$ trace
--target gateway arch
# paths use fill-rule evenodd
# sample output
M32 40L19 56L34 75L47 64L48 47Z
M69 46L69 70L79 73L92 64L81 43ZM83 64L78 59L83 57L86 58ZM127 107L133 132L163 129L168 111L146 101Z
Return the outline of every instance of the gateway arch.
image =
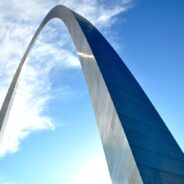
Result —
M53 8L44 19L37 30L26 51L18 67L3 103L0 113L0 131L1 135L5 129L6 119L8 115L19 76L26 59L38 35L47 22L54 18L59 18L65 23L71 35L79 58L89 91L97 122L109 170L113 184L184 184L184 154L178 145L158 113L136 80L129 70L118 55L111 46L94 26L83 17L63 6L60 5Z

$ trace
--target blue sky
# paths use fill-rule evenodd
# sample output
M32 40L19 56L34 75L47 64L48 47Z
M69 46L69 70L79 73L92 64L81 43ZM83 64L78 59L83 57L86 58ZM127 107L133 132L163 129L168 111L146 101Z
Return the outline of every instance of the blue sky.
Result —
M93 111L84 79L71 39L64 25L59 20L54 20L45 27L33 49L21 78L10 116L5 135L0 147L0 184L48 184L52 183L56 184L63 183L68 184L81 183L111 184L107 169ZM48 11L55 5L64 4L87 18L96 26L113 46L137 79L152 102L182 149L184 151L184 107L184 89L183 85L184 81L184 46L184 26L183 22L184 16L184 4L182 0L175 1L171 0L154 1L138 0L111 1L79 0L61 1L29 0L23 3L19 0L0 1L0 63L0 103L2 103L5 93L17 66L30 40L39 24Z

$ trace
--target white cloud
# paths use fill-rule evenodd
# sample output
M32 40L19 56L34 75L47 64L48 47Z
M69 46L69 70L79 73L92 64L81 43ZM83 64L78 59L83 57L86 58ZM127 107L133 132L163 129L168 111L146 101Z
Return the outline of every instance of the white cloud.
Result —
M8 178L8 179L1 176L0 177L0 183L3 184L19 184L17 182L13 181Z
M62 24L58 25L58 21L52 21L42 32L33 50L26 68L26 75L22 75L22 79L19 86L9 119L4 138L0 146L0 156L6 155L6 153L12 153L18 150L20 145L21 140L28 136L32 132L36 130L51 129L55 127L53 121L48 117L42 114L45 105L52 96L50 96L51 86L51 82L49 78L49 74L54 67L72 68L80 68L77 57L73 53L73 47L68 33ZM41 21L48 11L54 6L58 4L64 4L89 19L93 23L99 27L111 25L116 15L129 9L131 2L126 0L122 1L118 1L106 7L103 2L95 0L63 0L59 1L35 0L28 0L23 2L22 0L8 0L4 1L0 1L0 26L1 24L0 34L0 106L2 103L8 87L19 62L35 31Z

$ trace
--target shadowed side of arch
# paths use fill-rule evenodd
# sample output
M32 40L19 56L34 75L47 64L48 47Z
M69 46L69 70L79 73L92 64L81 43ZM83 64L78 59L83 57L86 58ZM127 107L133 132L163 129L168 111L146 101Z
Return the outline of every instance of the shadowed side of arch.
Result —
M155 183L162 184L171 183L184 184L184 155L161 118L133 76L120 58L111 46L93 25L84 18L74 12L63 6L60 5L53 8L44 19L36 32L27 49L14 76L2 106L0 113L0 133L2 134L5 128L6 122L15 90L20 73L27 57L38 35L47 22L53 18L59 18L65 23L72 37L82 68L86 81L93 106L108 166L113 184L150 184Z

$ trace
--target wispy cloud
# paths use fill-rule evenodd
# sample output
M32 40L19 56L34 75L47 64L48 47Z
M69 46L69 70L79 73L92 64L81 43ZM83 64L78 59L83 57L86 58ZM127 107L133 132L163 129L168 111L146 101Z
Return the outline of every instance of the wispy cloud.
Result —
M59 67L68 68L80 68L80 67L77 57L74 53L73 45L66 29L62 24L58 24L58 19L48 24L41 34L30 56L30 59L26 67L26 75L23 74L19 86L9 119L4 138L0 146L0 155L2 156L8 153L16 152L19 148L20 142L32 132L37 130L54 129L55 125L51 119L42 113L45 106L52 97L50 92L52 89L49 75L53 68ZM0 33L0 105L1 105L15 71L27 46L39 24L48 11L57 4L63 4L84 16L99 28L105 26L109 26L114 22L117 15L128 10L131 6L131 0L115 1L107 6L106 7L102 1L92 0L69 0L63 1L30 0L26 1L18 0L9 0L5 1L0 1L0 24L1 26Z

